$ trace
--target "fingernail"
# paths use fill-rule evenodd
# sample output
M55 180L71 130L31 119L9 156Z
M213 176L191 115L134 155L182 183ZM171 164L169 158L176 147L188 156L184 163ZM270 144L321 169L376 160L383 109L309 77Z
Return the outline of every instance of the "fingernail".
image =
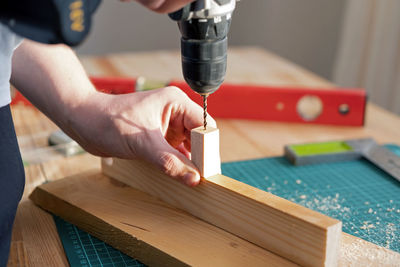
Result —
M199 176L195 173L191 172L189 172L185 174L183 178L183 182L188 186L193 186L197 184L199 180Z

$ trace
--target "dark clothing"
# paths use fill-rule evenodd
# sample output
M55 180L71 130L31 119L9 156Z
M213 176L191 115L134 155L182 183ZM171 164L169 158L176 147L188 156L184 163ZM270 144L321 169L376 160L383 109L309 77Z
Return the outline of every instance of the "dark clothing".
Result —
M9 254L12 229L17 207L22 195L24 189L25 179L24 169L19 150L9 105L0 108L0 266L6 266Z

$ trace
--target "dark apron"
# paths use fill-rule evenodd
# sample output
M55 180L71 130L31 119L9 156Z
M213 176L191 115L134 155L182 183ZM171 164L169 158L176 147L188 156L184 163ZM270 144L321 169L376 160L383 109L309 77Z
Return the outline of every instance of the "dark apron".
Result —
M12 229L17 207L23 193L25 181L24 169L19 150L9 105L0 108L0 266L6 266L9 253Z

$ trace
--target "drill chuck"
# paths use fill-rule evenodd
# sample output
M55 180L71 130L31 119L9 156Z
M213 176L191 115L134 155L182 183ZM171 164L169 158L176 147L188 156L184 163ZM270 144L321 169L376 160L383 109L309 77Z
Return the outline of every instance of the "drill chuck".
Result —
M226 36L221 39L201 40L181 38L182 69L184 78L191 88L200 94L209 94L217 90L224 80L227 62L227 38Z
M199 0L186 6L177 12L170 14L170 17L178 22L178 26L182 36L181 41L182 71L185 80L193 90L202 95L208 95L216 91L220 86L224 80L226 72L227 60L227 37L231 22L231 14L235 6L235 0L213 1L209 0L199 1Z

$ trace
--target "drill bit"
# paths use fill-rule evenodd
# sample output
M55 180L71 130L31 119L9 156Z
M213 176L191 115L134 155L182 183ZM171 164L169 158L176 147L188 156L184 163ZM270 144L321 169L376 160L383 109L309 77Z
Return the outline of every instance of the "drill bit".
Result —
M206 130L207 126L207 100L208 94L204 94L202 95L203 99L203 120L204 130Z

